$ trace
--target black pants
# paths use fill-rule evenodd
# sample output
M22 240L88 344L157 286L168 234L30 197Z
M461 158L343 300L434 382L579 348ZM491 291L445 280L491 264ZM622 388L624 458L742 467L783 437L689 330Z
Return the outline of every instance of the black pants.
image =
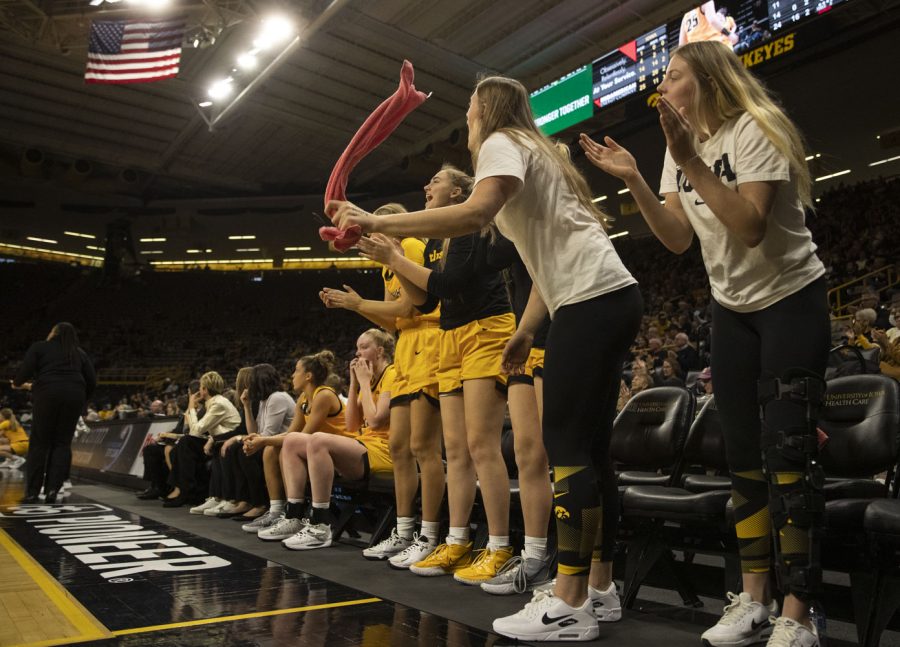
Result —
M554 511L557 518L561 572L571 575L587 575L598 527L602 523L601 559L611 560L618 516L618 492L609 452L609 447L624 361L641 323L643 303L638 287L633 285L612 293L560 308L556 313L549 330L544 370L544 397L543 438L554 474L555 486Z
M226 454L226 464L230 473L231 481L234 485L233 499L239 501L245 501L253 507L259 507L268 505L268 498L262 461L262 450L251 456L245 456L241 443L236 443L230 447Z
M765 419L761 420L756 386L760 379L781 378L790 369L800 368L820 376L824 376L831 339L825 281L822 277L795 293L760 311L748 313L738 313L713 303L712 350L712 372L715 398L725 437L726 451L736 500L742 503L734 509L743 572L766 572L770 566L770 528L768 515L762 513L768 506L771 497L786 494L800 486L795 477L786 476L806 471L805 459L780 451L768 451L767 469L770 476L768 481L763 474L762 427L777 431L806 426L806 407L787 401L773 401L765 407ZM806 532L795 533L786 528L782 535L782 556L792 552L794 561L799 563L810 548ZM782 485L771 485L771 480L780 481Z
M221 455L221 449L222 443L232 437L241 434L240 430L234 430L215 437L211 459L210 469L209 496L219 499L236 500L235 493L235 485L233 477L227 463L227 459Z
M173 467L170 476L170 484L179 488L181 495L189 502L201 502L206 498L209 487L209 472L207 468L207 457L203 450L207 438L185 434L176 444L171 456Z
M144 473L143 478L162 493L166 493L168 489L169 472L169 468L165 461L165 446L160 444L153 443L146 446L143 451Z
M69 474L72 459L71 444L77 422L85 406L85 393L83 385L67 385L61 384L48 387L33 392L33 425L29 443L26 467L26 496L36 496L44 486L45 492L58 491Z

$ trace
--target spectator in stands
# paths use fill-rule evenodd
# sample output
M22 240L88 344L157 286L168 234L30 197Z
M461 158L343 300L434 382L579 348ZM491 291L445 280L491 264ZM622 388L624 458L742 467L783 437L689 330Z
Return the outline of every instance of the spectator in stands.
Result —
M210 440L229 434L241 423L240 415L234 405L222 395L225 388L224 379L217 372L207 372L200 378L200 391L190 394L184 419L184 423L188 432L179 439L175 447L172 473L169 478L175 488L164 503L164 507L179 507L187 503L197 504L205 499L208 491L208 477L205 464L206 458L204 448ZM205 414L199 420L197 410L201 399L205 404Z
M846 332L849 344L855 346L865 349L871 348L876 344L873 335L873 325L876 321L877 315L874 309L868 308L863 308L856 311L851 321L851 326Z
M661 375L655 376L654 381L656 386L672 386L683 387L685 383L682 377L680 366L677 361L671 358L668 358L663 361L661 369Z
M688 335L684 332L680 332L675 335L674 342L674 347L681 374L686 374L691 371L699 369L701 365L698 352L690 342Z
M54 503L71 466L71 443L77 422L96 385L96 378L92 362L81 348L75 328L69 322L60 322L53 327L46 340L31 345L13 381L13 386L20 387L33 379L32 394L34 415L26 468L27 474L26 492L23 502L36 503L43 485L46 503Z
M28 450L29 442L27 434L10 408L2 408L0 412L0 457L7 460L1 466L17 469L25 463L25 456Z
M648 362L652 362L652 366L648 366L648 368L658 368L662 366L662 362L666 357L666 352L663 348L663 342L659 337L653 336L648 341Z
M865 288L862 294L859 306L860 309L872 309L876 315L875 321L873 323L873 328L886 329L889 325L890 309L881 303L880 295L878 291L871 288ZM874 267L881 267L877 265Z
M282 390L282 384L278 372L271 364L263 363L253 367L248 388L243 391L240 397L244 411L244 416L249 434L242 439L243 451L249 456L261 451L263 468L269 502L269 521L273 524L283 515L285 503L285 493L280 464L280 455L284 438L290 429L295 416L295 401L289 394ZM257 532L260 528L255 528L247 532Z
M647 363L644 359L636 358L632 364L632 378L630 388L630 392L632 397L638 393L654 386L652 377L650 375Z
M88 422L95 422L100 420L100 417L93 402L87 405L87 410L84 416L84 420Z

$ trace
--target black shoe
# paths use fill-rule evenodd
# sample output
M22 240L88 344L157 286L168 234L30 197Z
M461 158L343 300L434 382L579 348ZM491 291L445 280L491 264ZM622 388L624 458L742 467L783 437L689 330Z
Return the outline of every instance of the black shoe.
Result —
M155 499L161 496L162 492L155 486L150 487L137 493L136 492L136 497L141 500L150 500Z
M39 497L35 494L31 495L27 495L21 499L20 504L34 504L39 502Z
M183 496L177 496L179 497L165 499L163 505L164 508L172 508L181 507L185 505L187 501Z
M52 504L56 503L58 492L57 490L50 490L45 493L44 504Z

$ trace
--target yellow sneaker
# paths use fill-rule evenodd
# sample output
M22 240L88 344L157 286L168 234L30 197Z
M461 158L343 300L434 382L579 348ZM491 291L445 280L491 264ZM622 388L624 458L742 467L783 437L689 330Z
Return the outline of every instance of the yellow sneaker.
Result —
M454 574L454 579L461 583L469 585L478 585L495 577L501 569L513 556L513 550L511 546L495 550L487 549L480 550L470 566L457 570Z
M409 570L417 575L426 576L439 576L453 573L457 570L469 566L472 562L472 541L465 544L450 544L444 543L440 544L424 559L410 566Z

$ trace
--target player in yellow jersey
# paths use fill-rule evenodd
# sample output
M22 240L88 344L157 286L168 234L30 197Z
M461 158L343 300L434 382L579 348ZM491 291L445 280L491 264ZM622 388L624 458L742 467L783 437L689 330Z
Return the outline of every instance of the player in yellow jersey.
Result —
M363 333L357 341L357 356L350 364L350 389L347 410L348 427L363 429L356 438L318 432L310 437L306 449L306 463L311 489L312 507L309 519L305 520L297 533L283 541L284 546L293 550L307 550L331 546L333 521L330 514L331 494L335 472L350 480L366 479L370 472L392 472L391 457L388 442L390 431L390 403L396 372L392 363L393 336L380 329L373 328Z
M344 291L325 288L320 295L327 306L353 310L386 330L398 331L394 364L397 374L391 398L390 446L394 474L397 526L387 539L362 551L365 558L375 560L389 559L391 567L404 569L430 552L437 544L440 523L439 517L445 482L441 450L441 430L438 399L437 370L439 347L439 310L424 314L415 309L403 290L400 281L389 268L382 268L385 290L384 301L362 299L347 285ZM418 265L423 265L425 244L418 238L397 239L405 257ZM422 533L415 534L415 498L421 479ZM377 216L407 211L401 204L391 203L374 210Z
M304 498L307 479L306 461L309 441L313 433L322 432L334 435L356 435L355 431L348 430L344 406L335 390L325 384L334 369L335 354L326 350L299 359L291 379L298 398L292 423L286 434L281 437L281 450L279 458L286 499L283 511L277 509L281 507L274 503L269 512L271 518L257 532L259 538L268 541L282 540L300 531L305 511Z

